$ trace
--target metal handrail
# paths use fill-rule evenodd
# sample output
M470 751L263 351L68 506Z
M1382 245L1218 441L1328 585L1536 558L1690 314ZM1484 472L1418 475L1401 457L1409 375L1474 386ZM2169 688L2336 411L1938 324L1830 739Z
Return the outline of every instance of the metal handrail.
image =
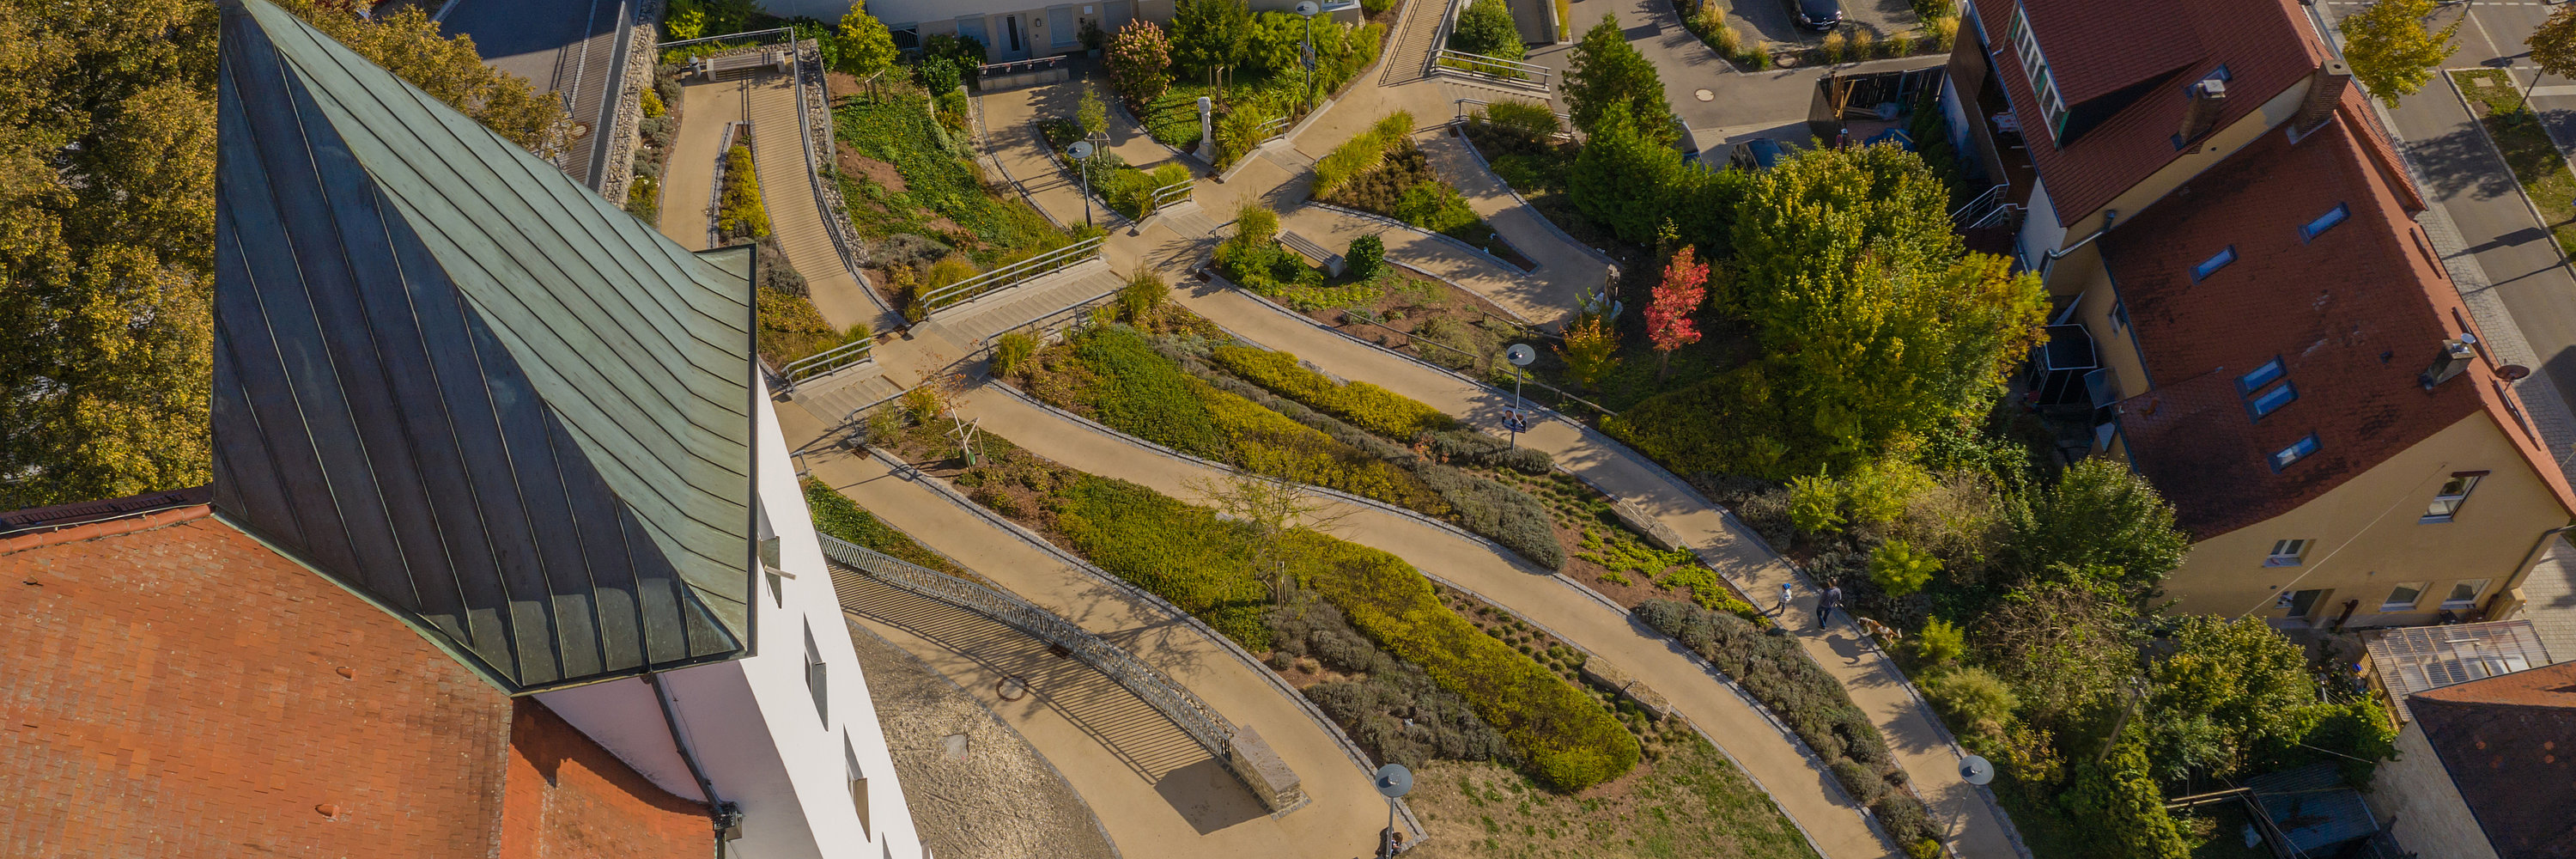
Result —
M1074 303L1030 321L996 333L985 338L976 345L979 352L994 348L1003 336L1034 330L1040 343L1053 342L1060 336L1083 324L1091 311L1115 299L1123 290L1123 286Z
M1490 77L1498 80L1516 82L1546 90L1552 89L1554 70L1548 67L1509 59L1445 48L1440 48L1434 52L1434 66ZM1489 70L1498 68L1513 74L1508 74Z
M1970 220L1972 216L1983 217L1986 208L1995 204L2009 189L2009 184L1999 183L1991 186L1985 191L1953 210L1949 217L1955 224Z
M790 391L798 383L848 367L871 359L874 337L868 337L791 362L777 372L785 380Z
M1158 210L1172 203L1190 198L1195 182L1194 178L1180 181L1154 189L1151 193L1150 198L1153 210Z
M1492 106L1492 102L1480 99L1462 98L1453 98L1453 122L1465 122L1470 117L1466 105ZM1561 127L1551 135L1556 139L1572 140L1574 135L1568 129L1573 128L1572 117L1568 112L1552 111L1553 115L1560 121Z
M926 597L997 620L1058 647L1096 669L1156 709L1220 760L1231 759L1233 728L1219 712L1172 679L1148 665L1133 654L1062 617L1011 594L916 565L816 531L824 556L836 565L910 593Z
M791 27L781 27L762 30L733 33L656 43L654 47L658 50L712 41L761 37L793 32Z
M1009 286L1068 267L1100 252L1106 238L1097 236L980 274L939 289L924 296L925 303L935 311L980 294Z

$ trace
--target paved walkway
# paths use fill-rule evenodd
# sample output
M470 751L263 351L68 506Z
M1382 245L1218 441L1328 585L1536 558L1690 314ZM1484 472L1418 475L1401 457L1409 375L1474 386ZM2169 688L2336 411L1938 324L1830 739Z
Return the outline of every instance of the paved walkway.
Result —
M1353 516L1347 537L1397 553L1430 574L1459 583L1547 625L1652 684L1748 769L1832 858L1888 855L1822 771L1679 648L1604 605L1482 543L1371 507ZM1351 137L1390 109L1412 109L1419 124L1446 120L1459 94L1491 92L1418 72L1429 41L1408 38L1441 4L1414 0L1389 58L1289 141L1301 157L1260 156L1222 183L1201 183L1196 192L1206 216L1152 220L1137 236L1113 235L1108 257L1122 270L1151 265L1179 282L1218 237L1200 231L1246 200L1262 200L1283 210L1283 225L1326 245L1381 227L1374 221L1316 208L1286 205L1304 197L1299 166ZM1937 817L1955 826L1954 849L1964 857L2013 857L2009 823L1956 775L1957 751L1893 665L1845 623L1819 633L1802 609L1791 619L1810 655L1841 681L1880 728ZM1792 582L1810 596L1816 588L1770 549L1668 473L1618 444L1568 422L1546 422L1521 441L1551 452L1563 468L1661 520L1749 593L1767 595ZM1496 424L1504 403L1480 386L1339 335L1240 294L1196 288L1179 294L1186 306L1255 341L1292 352L1337 376L1370 381L1481 424ZM1400 241L1389 231L1389 258L1423 267L1543 322L1571 311L1572 297L1598 287L1605 272L1595 258L1551 233L1506 236L1541 265L1523 276L1487 262L1444 256L1426 240ZM997 433L1074 467L1134 480L1186 498L1191 477L1209 477L1201 467L1098 434L1003 394L974 393L965 408ZM1464 191L1491 192L1491 174L1444 155L1437 167ZM1043 163L1046 154L1017 147L992 152L1000 163ZM1789 83L1801 117L1812 76ZM1477 194L1479 213L1508 211L1490 192ZM879 356L899 368L911 361L900 346ZM1425 132L1427 147L1440 146L1437 132ZM1667 71L1668 84L1687 83Z
M1117 699L1078 671L1044 673L1030 701L985 702L1049 758L1090 804L1121 852L1128 857L1205 856L1346 859L1371 851L1387 807L1339 742L1272 681L1187 625L1041 550L867 457L820 445L823 449L800 457L805 468L894 527L913 535L994 583L1118 643L1175 679L1232 721L1254 727L1300 778L1312 803L1277 819L1258 812L1256 799L1227 773L1207 774L1211 761L1193 745L1176 746L1151 732L1160 716L1130 711L1116 720L1096 718ZM1006 634L973 628L973 617L937 617L909 614L912 632L878 621L870 626L984 697L1005 669L1026 676L1035 671ZM780 408L783 433L794 443L823 438L824 427L800 409Z
M663 182L660 232L692 250L707 248L707 226L714 216L709 195L717 179L725 124L737 121L751 121L755 165L773 233L790 264L806 278L811 301L835 331L863 322L878 332L900 326L901 319L883 306L846 266L827 227L823 207L807 167L796 88L790 75L743 71L711 83L695 83L683 87L684 110Z

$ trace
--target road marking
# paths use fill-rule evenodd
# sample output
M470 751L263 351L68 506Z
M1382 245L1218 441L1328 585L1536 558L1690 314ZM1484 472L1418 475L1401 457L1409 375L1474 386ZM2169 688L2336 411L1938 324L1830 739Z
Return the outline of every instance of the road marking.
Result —
M2554 96L2567 96L2576 95L2576 85L2551 85L2534 87L2528 94L2533 97Z

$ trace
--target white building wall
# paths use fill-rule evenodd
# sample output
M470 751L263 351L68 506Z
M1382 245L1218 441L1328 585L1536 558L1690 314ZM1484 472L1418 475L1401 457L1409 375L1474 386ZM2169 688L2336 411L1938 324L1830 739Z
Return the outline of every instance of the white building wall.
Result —
M2043 269L2048 252L2060 249L2067 234L2066 228L2058 224L2058 219L2043 178L2034 177L2018 242L2021 257L2025 265L2035 271Z
M798 484L764 386L760 392L755 435L758 497L778 533L781 578L759 577L753 612L754 655L744 659L664 673L661 678L680 727L719 798L737 805L743 816L739 837L728 845L728 856L744 859L928 859L911 819ZM541 693L540 700L662 788L685 798L703 795L676 750L650 686L638 678ZM824 666L825 705L819 713L807 679L807 630ZM849 789L852 757L865 784L869 814L864 826Z

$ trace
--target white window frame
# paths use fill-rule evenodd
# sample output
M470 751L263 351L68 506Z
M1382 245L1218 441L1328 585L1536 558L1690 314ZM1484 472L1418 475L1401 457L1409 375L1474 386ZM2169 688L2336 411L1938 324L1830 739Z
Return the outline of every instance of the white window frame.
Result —
M2422 523L2445 523L2454 521L2458 512L2476 487L2489 472L2454 472L2445 484L2437 490L2424 515L2418 520Z
M2280 567L2299 566L2303 564L2304 554L2314 541L2306 538L2278 539L2264 562L2264 567Z
M2486 587L2491 583L2490 579L2455 581L2450 591L2446 593L2440 606L2443 609L2456 611L2474 609L2479 601L2485 594ZM2470 588L2470 596L2464 600L2454 597L2463 586Z
M2050 67L2039 47L2034 33L2027 23L2025 10L2017 3L2008 32L2038 101L2037 105L2050 132L2052 144L2062 139L2070 112L2066 106L2051 73Z
M2384 598L2378 610L2383 613L2394 612L2410 612L2420 605L2426 593L2430 591L2431 581L2418 581L2416 582L2402 582L2394 585L2388 597ZM2414 595L2409 599L2402 601L2397 599L2398 592L2412 590Z

